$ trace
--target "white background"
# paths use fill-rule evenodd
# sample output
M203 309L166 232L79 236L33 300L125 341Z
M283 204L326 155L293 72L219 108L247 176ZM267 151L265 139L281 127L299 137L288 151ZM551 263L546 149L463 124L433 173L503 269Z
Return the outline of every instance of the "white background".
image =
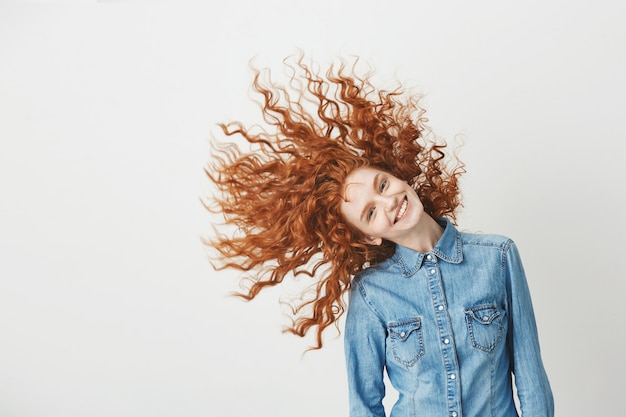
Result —
M203 210L199 199L211 191L203 173L216 123L236 119L251 123L261 121L249 94L249 60L281 70L281 59L300 49L323 65L336 57L359 55L376 69L380 82L398 80L423 93L432 129L453 144L458 134L466 141L460 155L468 167L462 184L465 204L459 219L461 230L501 233L516 239L522 254L534 299L545 364L553 387L558 416L624 415L623 395L626 343L624 331L624 190L626 82L624 6L619 1L356 1L234 0L177 4L141 2L0 3L0 417L201 416L347 416L347 399L341 335L329 330L324 350L302 354L310 341L280 333L289 320L279 302L292 289L271 289L249 304L227 296L238 288L236 272L214 272L200 241L215 220Z

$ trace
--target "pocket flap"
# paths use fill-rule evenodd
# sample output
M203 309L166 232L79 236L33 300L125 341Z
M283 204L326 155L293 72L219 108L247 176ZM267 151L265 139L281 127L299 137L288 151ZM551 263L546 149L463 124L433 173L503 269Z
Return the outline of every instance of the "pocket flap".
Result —
M394 322L389 323L388 328L391 338L401 341L405 340L409 337L411 333L420 329L421 325L421 318L412 318L405 320Z
M469 309L465 309L465 313L469 315L476 321L482 324L488 325L492 323L496 318L500 316L500 313L497 309L495 305L483 305L481 306L477 306Z

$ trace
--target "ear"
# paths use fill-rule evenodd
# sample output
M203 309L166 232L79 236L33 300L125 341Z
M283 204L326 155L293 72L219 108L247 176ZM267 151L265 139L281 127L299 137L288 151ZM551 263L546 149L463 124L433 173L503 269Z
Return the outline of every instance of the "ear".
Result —
M378 237L374 237L366 236L361 239L360 242L363 243L370 245L379 246L382 244L382 238Z

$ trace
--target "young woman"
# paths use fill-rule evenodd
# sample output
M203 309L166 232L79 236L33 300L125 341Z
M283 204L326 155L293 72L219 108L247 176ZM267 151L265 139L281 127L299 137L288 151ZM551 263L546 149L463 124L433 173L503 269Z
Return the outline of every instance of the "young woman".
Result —
M344 335L349 387L350 416L384 416L384 371L399 394L390 416L508 417L518 415L514 401L513 374L523 416L553 416L553 398L541 358L531 299L517 248L511 239L496 235L460 233L455 227L456 211L460 204L458 181L464 166L446 152L446 144L429 137L419 99L400 87L390 91L374 89L369 75L357 76L356 65L335 64L322 77L300 58L288 67L292 75L287 88L263 79L264 72L256 72L252 88L262 96L263 128L246 128L240 121L221 125L224 136L243 138L248 149L244 152L233 142L217 146L206 173L219 190L213 198L227 225L236 226L234 235L219 234L207 242L221 261L217 267L244 270L251 283L243 297L252 300L263 288L281 283L285 277L303 274L315 281L315 294L295 307L292 333L303 336L312 328L316 333L316 349L323 346L323 331L347 311Z

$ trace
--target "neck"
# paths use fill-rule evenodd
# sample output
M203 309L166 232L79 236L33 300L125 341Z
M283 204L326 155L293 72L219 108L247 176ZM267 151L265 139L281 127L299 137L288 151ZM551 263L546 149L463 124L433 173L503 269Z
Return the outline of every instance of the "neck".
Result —
M434 218L424 213L423 216L423 220L415 227L415 231L407 242L399 243L401 242L395 242L419 252L423 252L423 253L432 251L443 234L443 229Z

